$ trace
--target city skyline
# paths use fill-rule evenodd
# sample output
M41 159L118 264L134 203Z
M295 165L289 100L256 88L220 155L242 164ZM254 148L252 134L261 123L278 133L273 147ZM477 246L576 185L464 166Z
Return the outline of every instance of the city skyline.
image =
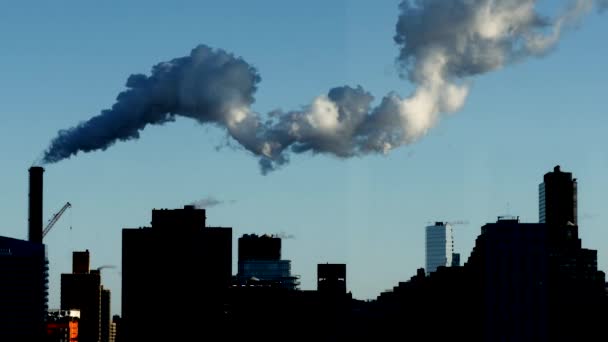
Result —
M124 227L148 226L150 209L175 208L201 200L208 206L209 225L233 227L233 247L242 234L282 233L295 237L283 240L284 259L292 260L292 273L301 275L302 289L316 288L316 264L328 262L348 264L348 288L356 298L369 299L414 275L424 264L424 229L428 221L468 220L469 224L454 226L455 251L465 263L481 226L504 214L518 215L524 222L538 222L538 186L544 174L559 164L579 180L579 227L584 247L598 250L598 269L608 268L607 234L602 226L608 164L602 135L607 123L602 103L608 48L600 43L608 23L593 11L575 29L564 32L561 42L543 58L531 59L473 79L470 97L462 109L441 121L416 143L395 149L388 154L342 160L327 155L297 154L287 166L263 176L259 171L256 158L242 150L215 147L227 139L221 130L182 119L164 126L147 128L139 140L117 143L106 150L83 154L45 167L44 223L68 201L73 205L45 238L49 254L50 308L59 308L59 274L70 272L72 251L91 250L91 266L120 265L120 235ZM397 21L399 0L380 4L365 2L324 4L320 15L315 9L321 2L288 6L276 1L266 8L246 3L223 4L210 2L169 9L160 5L148 7L150 18L138 16L141 4L99 5L93 10L78 4L68 10L46 4L33 11L28 6L7 8L7 18L0 23L7 46L6 62L0 68L3 73L1 101L6 104L1 133L3 176L0 181L5 216L0 226L3 236L27 239L27 170L60 129L65 129L90 118L111 105L131 73L148 73L153 64L188 54L193 47L203 43L241 56L259 69L262 77L254 107L261 112L297 108L311 102L316 96L338 85L362 86L379 99L391 90L408 97L414 85L398 78L393 63L399 51L392 38ZM120 268L102 270L102 283L112 291L112 314L120 314ZM221 26L226 17L249 28L246 38L240 30ZM539 4L540 10L555 14L555 4ZM129 18L141 18L140 26L134 27ZM236 259L233 255L232 274L236 273ZM31 20L35 25L24 27Z

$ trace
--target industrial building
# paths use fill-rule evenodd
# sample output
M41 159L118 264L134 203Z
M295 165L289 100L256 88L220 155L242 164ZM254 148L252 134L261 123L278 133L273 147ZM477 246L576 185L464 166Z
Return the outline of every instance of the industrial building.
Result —
M223 319L225 296L232 276L232 228L206 226L206 211L185 205L183 209L153 209L151 227L135 228L123 228L122 233L122 310L120 332L121 342L129 342L151 340L182 340L199 339L217 332Z

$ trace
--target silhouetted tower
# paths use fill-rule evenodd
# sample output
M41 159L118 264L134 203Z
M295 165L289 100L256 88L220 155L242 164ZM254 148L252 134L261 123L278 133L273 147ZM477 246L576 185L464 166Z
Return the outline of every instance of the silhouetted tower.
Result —
M225 296L232 276L232 228L216 227L206 227L206 210L187 205L182 209L152 209L152 227L124 228L122 232L122 325L120 329L120 338L123 342L154 341L205 340L206 336L212 336L221 325L224 315Z
M572 173L566 172L562 172L559 165L555 167L553 172L549 172L545 174L543 183L539 184L539 222L548 224L550 226L564 226L570 224L577 225L577 179L572 177Z
M101 342L110 342L111 326L111 291L101 286L101 295L100 318L100 338Z
M29 194L28 237L30 242L38 243L42 243L43 218L43 178L44 168L37 166L29 168Z
M73 251L73 272L70 274L61 274L61 309L66 310L70 310L75 309L80 310L81 314L79 325L79 342L96 342L100 341L101 335L101 321L100 317L101 309L101 285L100 272L96 270L90 271L89 264L89 251Z
M338 295L346 294L346 264L332 264L326 263L326 264L317 264L317 288L318 292L323 294Z

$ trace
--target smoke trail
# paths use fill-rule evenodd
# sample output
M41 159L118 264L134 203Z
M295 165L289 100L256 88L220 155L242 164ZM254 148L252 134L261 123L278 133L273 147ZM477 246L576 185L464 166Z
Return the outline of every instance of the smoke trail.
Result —
M440 120L441 116L462 109L468 94L470 78L531 57L541 57L557 44L564 29L574 25L597 4L598 9L608 8L608 0L576 0L567 2L564 11L554 19L542 16L536 11L536 0L404 0L401 4L394 40L400 48L397 60L403 71L403 76L416 86L413 94L404 98L393 92L388 94L373 108L374 97L361 87L338 87L314 99L311 104L294 111L277 111L262 115L251 109L260 77L256 69L242 59L222 50L201 45L192 50L190 55L158 64L152 68L151 75L132 75L127 81L126 90L119 94L113 107L74 127L60 131L44 154L43 162L53 163L82 152L104 150L116 142L139 138L139 132L149 125L160 125L173 120L178 116L192 118L203 124L213 124L222 128L243 147L259 158L261 170L264 174L288 162L290 153L323 153L345 158L373 153L387 153L394 148L417 141Z
M199 209L204 209L219 205L226 203L234 203L235 201L236 200L223 201L225 200L220 200L212 196L207 197L190 203L190 205L192 205Z

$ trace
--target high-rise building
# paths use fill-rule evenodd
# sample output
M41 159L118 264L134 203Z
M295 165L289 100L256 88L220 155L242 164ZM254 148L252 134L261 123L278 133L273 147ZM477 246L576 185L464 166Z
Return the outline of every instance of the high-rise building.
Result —
M100 342L110 342L111 318L111 291L101 285L100 320Z
M290 289L295 289L299 286L298 277L291 274L291 260L281 260L281 238L273 235L265 235L259 236L255 234L246 234L238 239L238 265L237 282L240 284L246 284L250 286L275 286Z
M559 165L555 167L553 172L549 172L544 175L543 182L539 184L539 222L547 224L551 226L567 225L568 224L577 225L577 179L572 177L572 173L566 172L562 172Z
M101 337L101 281L100 272L96 270L91 271L89 265L89 251L73 251L73 272L69 274L61 274L61 309L66 310L80 310L79 333L79 342L99 342Z
M40 243L27 241L0 236L0 341L41 341L45 334L45 321L48 308L48 263L45 246Z
M122 233L122 305L121 324L119 333L121 342L130 342L152 340L203 340L207 335L217 334L224 316L225 295L232 277L232 228L216 227L206 227L206 210L187 205L182 209L152 209L152 227L134 228L123 228Z
M434 222L436 224L427 226L425 231L426 247L426 273L428 274L435 271L438 267L443 266L447 267L452 266L453 250L454 252L452 227L449 223L441 222Z

